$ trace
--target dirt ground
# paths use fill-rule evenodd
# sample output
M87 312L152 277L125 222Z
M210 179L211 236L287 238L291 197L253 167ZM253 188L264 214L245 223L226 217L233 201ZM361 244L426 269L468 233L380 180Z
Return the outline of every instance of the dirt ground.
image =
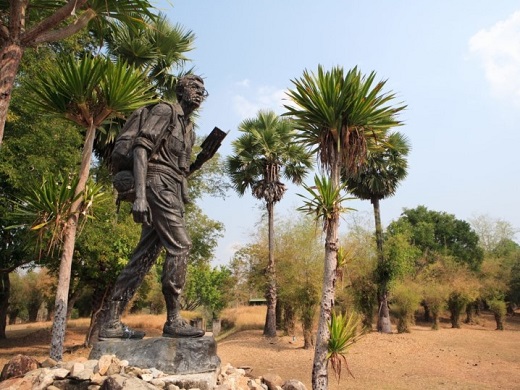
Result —
M355 377L349 377L345 369L339 385L331 372L329 382L329 390L359 389L520 389L520 316L508 317L504 331L495 331L495 324L491 315L482 315L478 325L463 325L462 329L451 329L450 324L444 321L439 331L432 331L426 323L413 326L411 333L383 335L376 332L369 333L352 346L347 357L349 367ZM218 352L223 364L229 363L236 367L249 367L252 375L259 376L269 372L276 373L285 379L298 379L310 387L313 351L302 349L303 341L299 333L295 337L281 336L274 340L263 338L260 330L249 330L236 333L218 342ZM0 368L14 355L21 353L36 357L41 361L48 356L50 337L50 324L42 328L35 323L31 329L8 327L8 340L0 340ZM64 360L72 360L78 356L88 356L89 350L81 347L85 329L81 327L68 327ZM148 336L160 336L153 329Z

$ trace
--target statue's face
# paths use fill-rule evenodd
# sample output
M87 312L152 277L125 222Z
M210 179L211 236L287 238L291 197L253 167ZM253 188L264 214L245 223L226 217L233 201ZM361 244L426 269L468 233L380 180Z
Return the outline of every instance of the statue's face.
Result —
M208 95L207 91L204 87L204 84L196 80L192 80L185 86L183 96L183 100L187 103L197 109Z

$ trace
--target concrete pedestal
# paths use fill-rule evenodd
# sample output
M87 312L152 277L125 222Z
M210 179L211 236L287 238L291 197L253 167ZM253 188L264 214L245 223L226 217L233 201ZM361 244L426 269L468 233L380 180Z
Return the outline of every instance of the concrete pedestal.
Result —
M103 355L114 355L121 360L127 360L130 366L142 368L155 368L165 373L176 377L182 383L182 377L191 382L205 382L204 388L210 389L215 386L220 367L220 359L216 353L216 343L212 335L199 338L190 338L178 339L162 337L156 338L147 338L140 340L126 340L100 341L95 343L88 359L98 359Z

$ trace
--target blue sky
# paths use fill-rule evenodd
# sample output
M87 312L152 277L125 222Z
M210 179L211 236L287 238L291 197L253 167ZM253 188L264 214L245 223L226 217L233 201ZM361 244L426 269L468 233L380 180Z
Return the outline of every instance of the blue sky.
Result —
M403 209L424 205L432 210L450 212L460 219L469 220L479 214L508 221L516 228L520 227L519 189L520 99L520 2L511 0L445 0L429 1L381 0L367 1L329 0L193 0L175 1L163 0L156 3L170 18L196 34L195 50L188 54L197 73L203 76L210 95L200 112L199 135L207 134L215 126L230 132L220 151L224 157L232 152L231 141L238 136L238 125L242 120L256 116L259 109L271 109L280 114L284 112L285 91L293 86L290 81L301 77L304 70L315 71L320 63L326 68L341 66L347 70L357 65L363 73L376 72L379 79L387 79L387 90L392 90L409 108L399 117L406 124L399 129L409 138L412 148L409 158L409 173L394 197L381 202L383 225L399 217ZM239 197L230 191L226 199L205 199L200 205L208 216L224 223L227 230L216 252L216 263L227 264L237 245L246 243L254 232L263 212L263 204L248 195ZM303 193L302 189L290 186L284 198L276 207L275 214L290 216L301 202L296 193ZM370 202L354 201L348 205L366 217L371 210Z

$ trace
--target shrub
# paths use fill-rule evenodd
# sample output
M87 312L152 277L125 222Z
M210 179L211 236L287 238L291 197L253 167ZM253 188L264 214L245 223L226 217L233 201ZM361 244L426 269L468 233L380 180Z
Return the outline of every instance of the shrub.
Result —
M504 330L504 328L503 324L507 311L507 307L505 301L498 299L492 299L487 302L490 310L494 315L497 326L496 330Z
M414 316L415 312L419 306L421 300L420 291L413 283L407 282L402 282L395 285L392 291L390 310L391 314L397 319L397 329L398 333L406 333L410 332L410 326L414 324L415 322Z

